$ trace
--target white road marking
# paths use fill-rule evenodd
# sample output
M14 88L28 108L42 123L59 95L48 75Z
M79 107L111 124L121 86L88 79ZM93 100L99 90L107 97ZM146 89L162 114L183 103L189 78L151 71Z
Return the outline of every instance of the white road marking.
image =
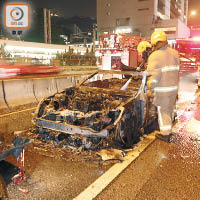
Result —
M142 141L138 143L138 146L131 151L127 153L127 156L125 156L124 160L122 163L118 163L113 166L105 173L101 176L93 183L76 197L72 200L91 200L93 199L99 194L125 169L145 150L155 139L155 133L152 133L152 134L145 137Z
M5 114L1 115L0 114L0 118L3 117L5 117L11 115L20 113L33 110L37 108L35 107L33 108L31 108L23 110L18 111Z

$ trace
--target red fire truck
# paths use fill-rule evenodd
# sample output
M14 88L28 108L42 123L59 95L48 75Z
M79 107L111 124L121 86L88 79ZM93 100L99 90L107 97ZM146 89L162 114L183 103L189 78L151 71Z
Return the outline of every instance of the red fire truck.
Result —
M120 70L123 64L129 68L136 69L139 64L142 60L141 56L138 55L137 50L137 46L141 40L145 39L140 37L130 35L122 34L109 34L105 35L99 35L99 47L97 51L101 59L100 66L101 69L108 70L115 69ZM193 72L198 71L198 66L200 63L200 37L193 37L195 38L177 39L169 42L172 46L174 48L179 52L181 64L180 69L181 73L184 72Z
M200 37L195 37L191 38L181 39L176 39L176 41L173 45L174 48L179 52L180 58L180 63L181 63L180 67L180 71L183 72L193 72L198 71L198 67L200 63Z
M103 35L99 35L99 47L97 50L98 54L101 58L100 68L104 70L120 70L123 63L125 66L129 66L129 68L137 68L137 67L141 61L141 57L138 55L137 50L137 46L142 39L141 37L134 36L130 35L120 34L107 34Z

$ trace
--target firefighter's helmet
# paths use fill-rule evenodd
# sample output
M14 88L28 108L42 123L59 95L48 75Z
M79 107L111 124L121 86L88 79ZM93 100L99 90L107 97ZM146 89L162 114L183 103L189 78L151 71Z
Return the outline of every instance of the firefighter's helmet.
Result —
M167 37L165 32L160 30L156 30L156 31L152 33L151 38L151 43L152 45L156 45L158 41L159 42L166 42L167 41Z
M142 41L138 44L137 49L138 53L143 53L145 50L146 52L146 50L148 47L151 48L151 44L147 41Z

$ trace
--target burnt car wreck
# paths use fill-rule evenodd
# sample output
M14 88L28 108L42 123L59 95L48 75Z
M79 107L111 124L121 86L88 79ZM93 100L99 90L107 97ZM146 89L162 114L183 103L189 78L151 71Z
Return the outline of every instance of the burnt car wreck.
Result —
M66 133L69 137L73 135L82 136L87 140L89 139L90 143L93 141L97 142L102 138L112 138L113 141L123 147L130 147L135 143L144 132L145 128L151 125L157 118L156 110L148 100L146 93L146 76L144 73L136 72L101 71L100 71L93 74L80 84L74 87L67 88L63 91L47 98L40 102L36 110L33 120L34 124L38 127L63 133Z

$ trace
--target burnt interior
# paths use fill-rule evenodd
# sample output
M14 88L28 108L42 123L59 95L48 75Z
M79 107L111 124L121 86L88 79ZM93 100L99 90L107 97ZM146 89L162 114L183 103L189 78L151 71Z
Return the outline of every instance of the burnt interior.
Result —
M126 90L120 90L127 82L131 77L127 77L123 79L114 78L110 79L106 79L102 81L98 80L92 82L88 82L78 87L69 88L62 92L50 97L44 101L40 107L38 114L38 117L48 120L55 121L68 124L91 128L96 131L99 131L111 124L117 119L120 113L119 106L128 99L136 94L141 84L141 78L137 77L128 84Z
M112 78L103 80L98 80L91 82L86 82L83 84L84 86L100 88L113 90L111 91L113 92L117 91L119 92L123 85L131 78L132 78L132 81L129 83L125 93L128 94L133 94L131 93L136 91L141 84L141 76L134 76L134 77L126 75L123 79L116 78Z

